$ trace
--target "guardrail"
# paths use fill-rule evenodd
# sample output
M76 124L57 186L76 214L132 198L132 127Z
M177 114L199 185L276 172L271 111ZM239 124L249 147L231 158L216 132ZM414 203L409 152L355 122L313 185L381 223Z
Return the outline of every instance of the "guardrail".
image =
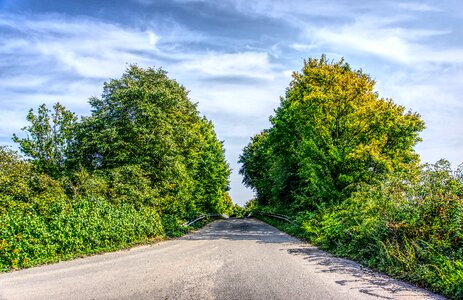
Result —
M280 214L272 213L261 212L257 211L253 211L247 216L249 217L253 217L251 216L257 214L269 217L276 218L282 220L283 220L292 224L295 224L288 216Z
M189 222L183 224L182 226L187 227L192 225L198 221L199 221L205 218L212 217L221 217L228 220L229 216L225 214L204 214L202 215L201 215L195 219Z

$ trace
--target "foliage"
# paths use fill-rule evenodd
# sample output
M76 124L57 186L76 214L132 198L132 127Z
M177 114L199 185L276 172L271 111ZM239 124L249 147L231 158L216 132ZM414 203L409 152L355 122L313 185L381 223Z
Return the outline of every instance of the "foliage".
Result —
M433 165L425 165L412 181L403 180L403 174L390 174L382 182L372 185L365 184L342 203L314 211L300 211L292 216L296 220L295 225L258 215L259 218L295 236L306 239L312 243L339 256L350 258L398 278L403 279L443 294L452 299L461 299L463 295L463 181L461 177L454 175L447 161L441 160ZM253 210L275 212L275 208L271 206L254 206Z
M45 174L38 173L34 171L34 167L29 163L21 159L17 153L5 147L0 147L0 195L19 202L31 202L42 201L51 195L55 198L61 198L66 197L65 191L60 182ZM4 208L0 207L0 213Z
M257 199L253 198L254 199L251 199L245 203L244 209L248 214L252 212L252 211L257 209L258 205L258 203Z
M356 259L394 275L425 286L459 300L463 295L463 196L463 182L452 176L449 162L441 160L434 165L426 165L414 181L404 181L400 175L389 176L382 184L365 186L340 205L320 212L316 217L306 220L302 227L311 241L339 255Z
M265 130L251 138L251 142L243 149L243 153L240 156L239 161L242 165L239 172L243 177L243 183L247 186L253 188L256 192L259 203L265 205L272 196L272 187L273 181L271 177L272 175L271 169L272 165L271 146L268 138L269 134L269 130Z
M320 60L310 59L305 62L301 73L294 73L292 81L274 116L270 119L272 127L253 137L240 156L241 170L245 184L256 191L257 199L246 205L253 210L291 214L296 226L258 216L292 234L303 238L337 255L351 258L392 275L420 285L455 299L463 299L463 176L460 168L452 173L449 162L442 160L433 165L419 166L419 158L412 148L420 139L418 135L425 126L418 114L409 111L387 99L380 98L374 91L374 81L361 71L354 71L343 60L330 64L323 55Z
M103 199L80 200L69 203L55 201L47 206L47 210L43 211L39 206L33 204L21 205L7 198L0 198L1 206L7 211L0 214L0 269L4 270L21 268L82 255L117 249L145 241L147 239L163 235L163 227L159 215L155 209L148 207L137 209L129 204L113 204Z
M74 128L77 118L74 113L67 110L61 104L57 103L53 106L53 111L50 111L43 103L38 109L36 116L32 108L29 112L26 119L32 124L21 129L26 132L27 137L20 139L17 135L13 135L13 140L18 143L21 150L24 154L32 159L32 161L39 172L43 172L55 178L59 177L64 171L66 167L66 160L70 153L72 147Z
M9 148L0 145L0 195L5 195L19 201L26 201L30 198L32 191L29 185L29 175L31 172L31 166L26 162L21 160L17 154Z
M242 207L237 204L234 204L229 215L231 217L241 218L246 216L246 210Z
M188 229L181 226L186 219L206 213L233 212L235 208L227 191L230 171L224 156L223 144L218 140L212 123L200 115L195 106L188 98L187 91L174 80L168 78L165 71L130 66L122 77L105 83L101 99L91 97L92 115L79 120L58 103L53 106L53 112L41 104L36 115L32 109L26 118L31 124L23 128L27 138L12 137L29 160L25 160L6 147L0 147L0 269L21 268L81 255L122 248L151 239L182 235Z
M73 164L83 166L89 170L98 170L104 172L124 166L135 166L147 181L144 185L150 186L157 205L165 213L185 216L187 211L214 212L221 210L225 192L228 188L229 167L225 161L222 143L217 140L212 123L205 118L200 117L195 105L188 98L187 91L174 80L168 78L165 71L149 68L145 70L136 66L130 66L126 73L119 79L114 79L105 83L102 98L91 97L92 115L83 119L77 129L77 144Z
M386 174L397 171L403 172L416 169L419 159L412 147L420 140L418 134L425 126L417 113L405 112L404 107L395 104L389 99L380 98L374 91L374 81L361 71L354 71L342 60L331 64L323 55L320 59L310 59L305 62L301 73L294 73L292 81L274 116L270 119L272 127L255 136L244 150L240 158L242 165L241 172L244 176L244 183L256 190L260 204L270 203L275 206L293 206L296 210L300 208L311 209L327 204L338 203L349 196L362 183L372 183L383 178Z
M192 176L195 182L192 192L193 199L196 199L194 205L196 210L202 213L206 212L225 213L234 205L228 191L230 170L228 165L225 160L223 147L223 143L218 141L211 122L204 117L200 124L200 143L194 154L195 160L189 167L193 175Z

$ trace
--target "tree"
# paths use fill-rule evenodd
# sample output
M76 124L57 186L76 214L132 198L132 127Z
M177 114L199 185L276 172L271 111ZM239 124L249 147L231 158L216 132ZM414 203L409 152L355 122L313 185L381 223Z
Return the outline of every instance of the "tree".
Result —
M270 177L271 157L270 148L268 144L268 130L265 130L251 138L251 142L243 150L243 152L240 156L238 162L242 164L242 168L240 168L239 172L243 177L243 182L246 186L251 187L256 191L258 204L266 205L271 197L271 187L272 181Z
M74 129L77 119L74 113L67 110L60 103L56 103L53 107L53 111L50 111L43 103L38 109L36 116L32 108L29 112L26 119L32 124L21 129L26 133L26 138L19 138L15 133L13 136L13 141L19 144L19 148L26 156L31 158L33 163L39 172L45 173L55 178L61 176L66 168L66 160L70 154L74 138Z
M81 165L91 170L106 170L128 166L139 166L148 178L158 200L159 207L167 213L184 215L187 209L193 210L199 207L202 211L221 206L212 203L220 201L228 186L229 168L225 161L221 143L217 140L211 123L204 118L200 117L195 104L190 101L186 89L174 80L167 77L167 73L161 69L145 69L131 65L120 79L114 79L105 83L101 98L91 97L92 115L84 118L78 128L75 164Z
M6 197L10 197L16 200L24 201L28 201L32 193L28 177L32 172L30 163L22 160L18 154L5 146L0 146L0 198Z
M229 183L228 179L230 175L230 169L225 159L223 147L223 143L218 140L214 131L213 124L204 117L201 121L199 129L200 138L200 142L194 155L196 158L188 168L194 172L193 175L196 183L193 192L196 204L201 212L223 212L230 209L231 198L226 192L229 188Z
M266 179L265 196L270 194L275 203L286 205L316 207L322 203L338 202L347 197L361 183L372 183L392 172L408 172L416 167L419 162L419 158L412 148L420 139L418 133L424 129L424 124L419 115L410 111L406 112L404 107L393 103L391 99L380 98L374 90L374 80L360 70L355 72L344 60L332 63L323 55L320 59L307 59L301 73L295 72L291 83L274 116L270 118L272 126L269 130L265 149L260 149L256 144L258 140L253 140L245 150L245 157L255 157L243 165L242 173L253 175L249 165L266 165L269 174ZM258 177L245 178L245 183L259 189L254 182ZM256 154L254 148L260 153L267 153L271 155L270 159Z

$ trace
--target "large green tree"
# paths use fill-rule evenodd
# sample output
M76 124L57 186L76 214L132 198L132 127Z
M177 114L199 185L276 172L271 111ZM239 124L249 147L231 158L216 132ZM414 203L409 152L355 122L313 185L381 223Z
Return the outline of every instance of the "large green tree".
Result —
M149 179L162 208L170 213L183 213L187 210L219 210L228 186L229 167L225 161L222 144L217 140L211 123L200 116L195 104L190 101L186 89L174 80L168 78L165 71L151 68L145 69L131 65L120 79L114 79L104 84L104 90L101 98L91 97L92 115L83 119L78 129L77 148L74 159L76 165L82 165L89 169L103 170L117 168L124 166L137 165L143 170L143 174Z
M320 59L309 59L305 61L302 71L293 73L293 79L271 121L272 126L264 137L254 138L246 148L240 159L243 164L241 171L245 176L244 182L258 191L256 195L268 197L277 204L310 207L315 207L322 203L336 202L345 198L361 183L371 183L388 173L401 171L406 172L414 169L420 160L413 147L420 139L418 133L424 129L424 124L419 115L410 111L406 112L404 107L396 104L390 99L381 98L374 90L374 80L360 70L352 70L344 60L330 62L323 55ZM265 166L267 174L255 173L254 168L258 165Z

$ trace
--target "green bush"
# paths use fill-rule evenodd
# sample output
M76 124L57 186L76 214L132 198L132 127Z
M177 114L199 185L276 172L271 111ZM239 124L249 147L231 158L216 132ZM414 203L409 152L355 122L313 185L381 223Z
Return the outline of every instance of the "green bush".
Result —
M164 231L160 216L155 209L148 207L135 208L132 204L124 203L115 204L103 199L81 199L68 203L61 201L55 201L46 205L46 211L41 205L19 203L7 198L1 198L1 207L8 208L0 214L0 269L5 270L27 267L77 256L122 248L154 238L164 236Z
M30 174L32 170L31 165L21 159L17 153L6 147L0 145L0 195L6 195L18 201L28 201L33 192L30 186Z
M440 161L433 165L427 165L413 181L403 181L400 176L390 176L381 184L365 186L341 204L320 211L303 222L302 227L308 239L322 248L331 251L337 255L348 257L362 262L370 266L444 294L449 297L459 299L463 297L463 202L462 196L463 182L459 179L453 177L449 163L445 161Z

